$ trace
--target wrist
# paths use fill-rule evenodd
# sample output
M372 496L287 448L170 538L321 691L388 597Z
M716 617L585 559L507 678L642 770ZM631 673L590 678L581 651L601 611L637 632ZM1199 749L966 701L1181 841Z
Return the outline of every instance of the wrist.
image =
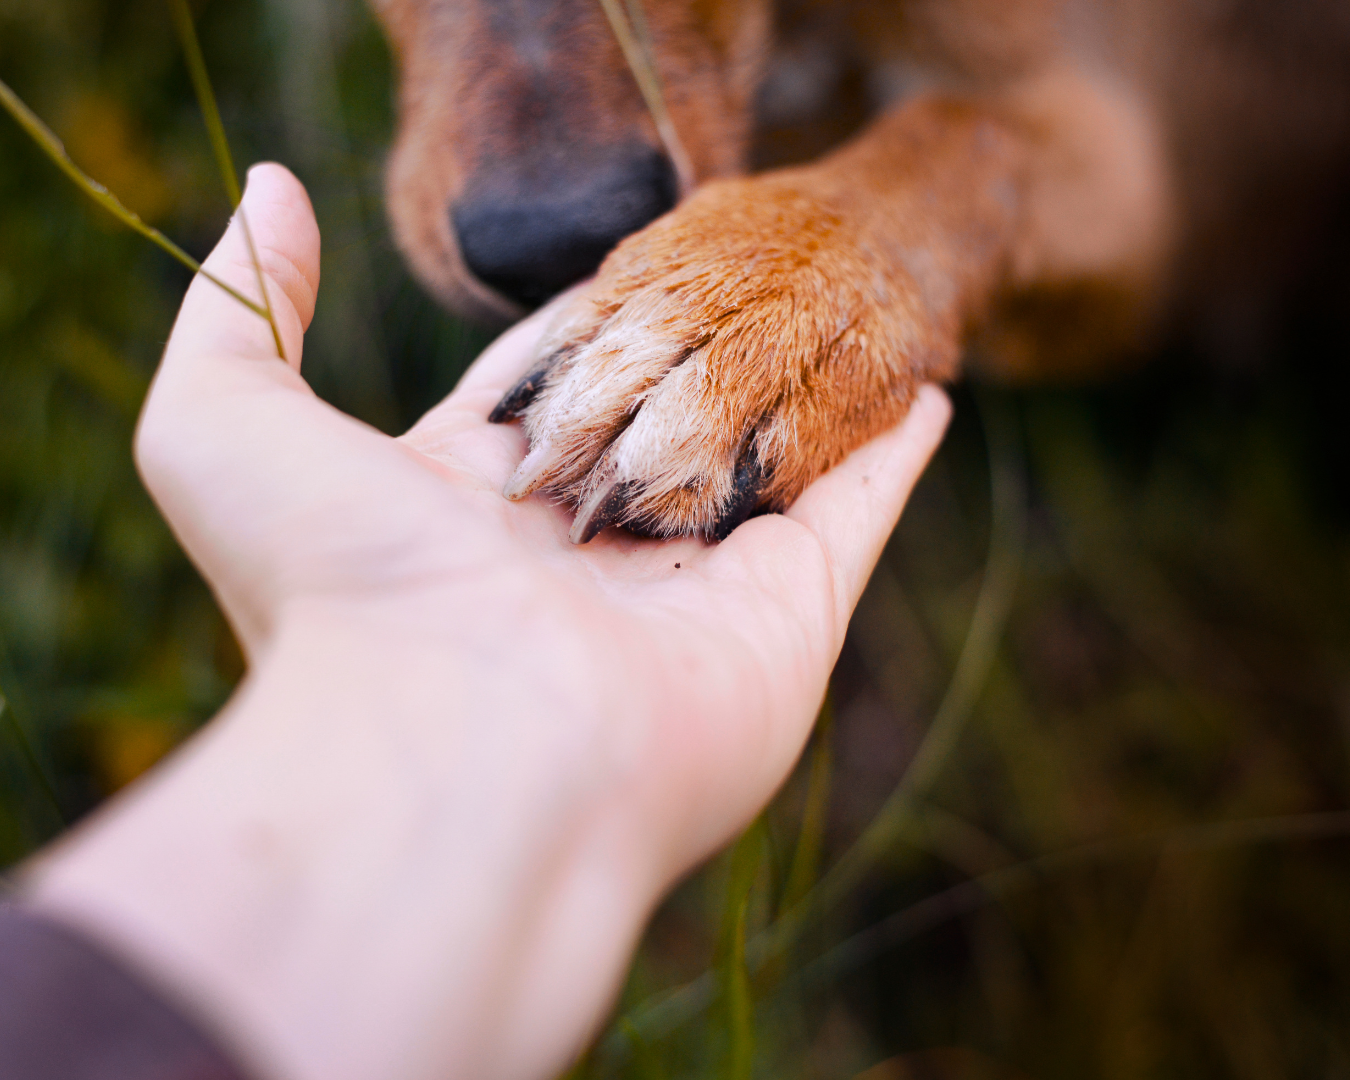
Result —
M286 612L233 702L194 742L32 869L32 902L92 930L194 1007L260 1075L318 1079L463 1074L525 1076L564 1064L602 1008L660 882L586 752L601 732L594 719L562 715L475 665L462 647L394 633L373 608L357 618L312 605ZM577 987L578 971L594 971L590 987ZM428 1009L446 1019L426 1025Z

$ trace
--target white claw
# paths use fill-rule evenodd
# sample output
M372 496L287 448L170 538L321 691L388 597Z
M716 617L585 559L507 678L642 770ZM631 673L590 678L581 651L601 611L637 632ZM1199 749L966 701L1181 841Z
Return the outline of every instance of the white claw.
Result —
M532 448L506 483L502 493L508 500L518 501L535 492L545 481L556 463L551 444L541 441Z

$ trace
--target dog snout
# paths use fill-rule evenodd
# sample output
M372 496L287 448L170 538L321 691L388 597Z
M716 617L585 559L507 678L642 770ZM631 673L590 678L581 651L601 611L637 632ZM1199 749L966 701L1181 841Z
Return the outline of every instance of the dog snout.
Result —
M483 283L524 307L534 307L596 270L608 252L621 240L674 207L678 197L678 184L672 165L663 154L645 148L587 169L562 168L552 177L523 178L490 173L476 179L469 191L451 206L451 219L465 266Z

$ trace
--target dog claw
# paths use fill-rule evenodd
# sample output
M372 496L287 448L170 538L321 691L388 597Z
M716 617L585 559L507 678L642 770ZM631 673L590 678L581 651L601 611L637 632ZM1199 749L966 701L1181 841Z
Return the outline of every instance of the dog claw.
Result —
M495 424L505 423L514 419L531 404L543 386L545 377L551 365L551 361L535 366L511 388L489 414L488 421Z
M633 482L611 478L596 489L580 507L569 533L570 542L578 545L587 543L605 528L619 520L626 509L636 486Z
M726 539L732 531L750 517L756 509L767 480L757 454L752 449L747 451L738 464L733 482L733 492L728 504L723 510L714 528L713 537L719 541Z
M555 463L550 444L541 442L531 449L508 480L503 490L503 494L509 501L518 501L532 493L542 485L553 468Z

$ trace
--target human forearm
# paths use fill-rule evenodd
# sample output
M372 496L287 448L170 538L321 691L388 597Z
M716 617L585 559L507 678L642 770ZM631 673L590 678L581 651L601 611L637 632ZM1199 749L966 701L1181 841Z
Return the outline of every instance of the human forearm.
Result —
M561 768L565 755L585 754L587 718L529 716L492 672L466 670L462 651L420 643L315 611L283 621L252 674L220 717L174 761L42 859L28 877L32 903L100 936L201 1015L265 1077L335 1080L345 1077L536 1076L562 1065L597 1016L660 882L594 771L583 759Z

